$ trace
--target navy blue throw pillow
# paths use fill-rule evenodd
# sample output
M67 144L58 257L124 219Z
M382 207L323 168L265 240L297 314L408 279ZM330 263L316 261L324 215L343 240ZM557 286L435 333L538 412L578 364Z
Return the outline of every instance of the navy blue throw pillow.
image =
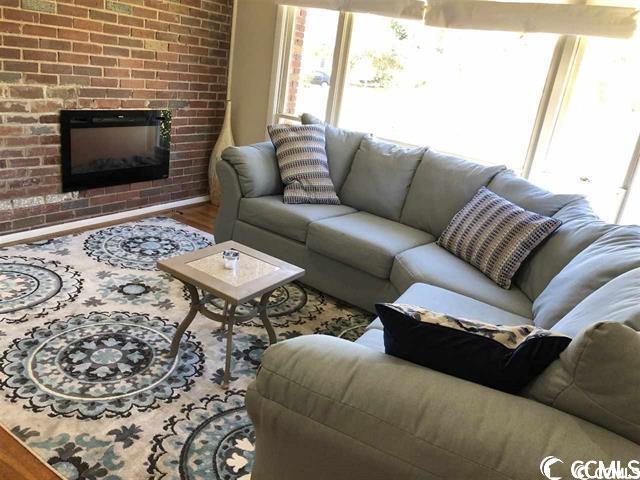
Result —
M458 318L430 311L420 307L398 304L376 304L376 310L384 326L385 353L457 377L510 393L518 392L547 367L570 343L572 338L530 325L514 326L501 326Z

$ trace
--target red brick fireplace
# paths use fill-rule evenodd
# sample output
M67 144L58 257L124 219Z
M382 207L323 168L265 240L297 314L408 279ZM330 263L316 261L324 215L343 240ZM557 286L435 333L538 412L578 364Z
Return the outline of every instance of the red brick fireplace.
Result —
M207 193L207 169L209 156L223 120L232 0L0 0L1 67L0 72L0 235L200 196ZM170 109L172 114L170 178L61 194L59 113L60 109Z

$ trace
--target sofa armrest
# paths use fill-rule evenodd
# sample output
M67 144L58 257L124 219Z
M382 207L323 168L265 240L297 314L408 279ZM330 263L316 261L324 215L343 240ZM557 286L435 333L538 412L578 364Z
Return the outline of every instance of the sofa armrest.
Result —
M274 147L271 142L262 142L251 145L238 147L229 147L222 152L222 159L226 161L234 168L237 173L243 197L251 198L278 194L282 193L283 187Z
M288 340L269 348L264 355L261 370L247 392L247 409L255 425L257 439L255 479L351 479L356 478L379 479L395 469L398 476L388 478L540 478L540 464L543 458L552 455L564 461L551 466L553 475L572 478L568 469L574 460L630 460L638 457L639 446L600 427L532 400L491 389L406 362L360 345L332 337L313 335Z
M216 174L218 178L221 190L220 203L215 220L214 236L217 243L232 239L233 228L237 219L242 194L239 181L238 176L235 170L228 162L223 159L218 162L216 166Z

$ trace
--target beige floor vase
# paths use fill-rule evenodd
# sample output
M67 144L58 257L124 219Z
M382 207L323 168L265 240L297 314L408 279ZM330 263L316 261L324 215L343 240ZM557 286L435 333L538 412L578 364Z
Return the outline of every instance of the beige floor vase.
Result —
M228 147L235 145L231 127L231 102L229 99L226 103L225 115L221 131L211 154L209 168L209 182L210 200L212 204L219 205L220 197L220 185L215 170L217 162L220 160L222 152Z

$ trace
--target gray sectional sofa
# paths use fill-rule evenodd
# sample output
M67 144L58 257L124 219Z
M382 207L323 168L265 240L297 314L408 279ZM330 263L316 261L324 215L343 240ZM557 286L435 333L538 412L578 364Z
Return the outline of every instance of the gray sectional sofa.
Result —
M306 268L304 283L372 312L375 303L395 301L423 306L441 312L497 324L533 324L575 337L587 327L603 320L616 321L640 331L640 227L611 225L599 220L581 196L550 194L500 166L482 166L426 148L407 149L391 144L379 144L364 135L326 126L329 170L343 205L285 205L274 149L270 143L226 149L216 169L222 186L222 200L215 227L216 241L232 239ZM562 460L553 469L568 478L572 460L640 460L640 445L597 424L554 408L554 398L542 404L531 394L509 395L385 355L381 322L376 319L356 343L324 336L301 337L267 349L259 375L247 393L247 407L256 428L257 448L253 479L312 479L541 478L540 461L550 454ZM454 215L483 186L530 211L562 219L563 225L529 257L520 269L510 290L500 288L476 269L434 243ZM640 423L640 379L638 375L635 402L622 422ZM593 411L604 408L594 399Z

